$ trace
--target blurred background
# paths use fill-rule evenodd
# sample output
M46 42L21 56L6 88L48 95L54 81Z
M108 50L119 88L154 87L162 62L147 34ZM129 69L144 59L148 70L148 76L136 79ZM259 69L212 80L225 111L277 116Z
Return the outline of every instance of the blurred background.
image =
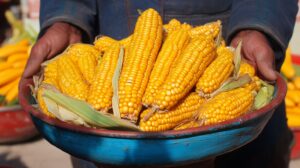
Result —
M8 167L13 168L48 168L57 167L72 168L69 154L63 152L46 141L42 139L31 122L30 118L21 108L18 104L18 82L25 66L32 46L36 40L39 30L39 0L0 0L0 168ZM300 11L297 17L297 22L295 27L293 36L286 54L286 59L282 69L282 73L286 78L288 85L288 91L286 99L288 121L291 129L293 130L295 138L294 145L292 146L291 163L291 168L300 168L300 75ZM298 6L300 6L299 0Z

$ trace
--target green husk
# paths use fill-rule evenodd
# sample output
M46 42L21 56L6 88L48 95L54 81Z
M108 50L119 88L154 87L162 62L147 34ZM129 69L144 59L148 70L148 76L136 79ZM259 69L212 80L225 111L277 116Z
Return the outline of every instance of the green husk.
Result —
M221 43L222 39L222 25L220 25L220 30L218 35L215 41L216 46L219 47Z
M228 91L244 86L244 85L249 83L251 82L251 78L248 74L244 74L246 75L241 76L236 79L232 78L230 78L218 89L209 96L212 97L213 97L218 94L222 92Z
M256 109L256 110L261 108L266 105L272 100L274 92L274 86L266 83L267 82L261 81L263 86L261 88L258 92L255 98L254 103L254 109Z
M62 113L64 112L68 114L71 113L76 115L80 117L83 121L89 125L103 128L112 129L133 130L138 132L139 128L133 124L127 121L117 118L110 114L107 114L101 113L95 110L89 105L85 102L66 96L61 93L58 93L49 89L45 89L43 93L43 97L46 98L45 101L47 107L52 107L47 110L51 111L49 112L56 111L56 113ZM66 117L64 116L60 115L62 116L60 117Z
M234 71L234 78L237 78L238 77L239 69L240 71L241 57L241 52L242 42L241 40L238 44L237 48L235 49L234 56L234 66L235 64Z
M118 118L122 118L120 117L119 104L119 93L118 95L119 87L119 78L120 76L123 63L124 52L124 48L122 47L121 47L116 68L113 76L112 83L113 89L112 106L114 116Z

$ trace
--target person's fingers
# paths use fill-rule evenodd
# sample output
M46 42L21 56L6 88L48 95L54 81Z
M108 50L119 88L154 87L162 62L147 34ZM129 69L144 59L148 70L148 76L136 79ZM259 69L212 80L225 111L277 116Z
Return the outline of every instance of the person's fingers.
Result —
M274 59L273 61L274 55L274 54L271 49L266 48L262 48L260 49L255 51L254 53L256 60L257 67L258 71L261 75L263 77L267 80L270 81L274 81L278 78L277 77L276 73L273 66Z
M42 39L41 39L34 45L31 51L30 56L27 62L25 69L23 73L23 78L30 78L39 71L40 67L41 64L50 52L50 49L48 43L44 43Z

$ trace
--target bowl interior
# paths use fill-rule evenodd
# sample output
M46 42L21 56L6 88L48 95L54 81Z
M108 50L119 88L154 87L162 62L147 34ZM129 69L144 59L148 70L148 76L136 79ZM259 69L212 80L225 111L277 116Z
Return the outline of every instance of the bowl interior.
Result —
M233 127L237 127L242 124L250 121L269 112L272 112L284 99L286 92L286 85L285 81L281 75L277 72L277 78L275 86L275 94L273 100L267 105L260 109L244 115L240 117L230 120L214 125L175 131L175 130L151 133L147 132L122 131L116 130L97 129L84 127L63 122L59 120L48 117L38 110L37 105L31 105L35 102L31 94L29 87L32 83L32 80L25 80L20 83L20 90L19 95L20 103L24 110L30 113L34 116L51 125L57 126L62 128L84 133L110 137L129 138L173 138L187 136L191 136L197 134L205 134L209 132L218 131L225 129L229 129Z

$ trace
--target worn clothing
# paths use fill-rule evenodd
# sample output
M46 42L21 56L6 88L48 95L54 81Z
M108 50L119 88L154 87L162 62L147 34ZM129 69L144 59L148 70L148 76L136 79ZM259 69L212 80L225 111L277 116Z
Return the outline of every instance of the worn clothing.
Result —
M82 30L84 34L84 40L87 42L92 42L96 35L107 35L117 39L121 39L132 33L138 14L137 9L144 10L148 8L154 8L160 13L165 24L173 18L194 25L198 25L219 19L222 20L223 28L223 32L228 43L238 31L245 29L255 29L264 33L267 37L275 53L276 68L278 72L284 59L284 52L291 37L295 21L295 17L297 12L297 0L62 0L42 0L40 19L42 33L48 27L54 23L60 21L67 22L76 26ZM260 167L256 165L265 165L265 167L270 167L267 162L280 158L280 151L288 149L288 145L291 139L290 133L287 127L284 106L283 104L277 110L260 136L251 143L242 148L227 155L221 156L219 162L217 158L216 164L224 165L234 167L234 163L238 163L236 159L240 160L242 164L252 165L247 163L253 161L258 161L251 164L255 167ZM240 165L239 167L244 167L244 165ZM252 158L248 160L245 158Z

